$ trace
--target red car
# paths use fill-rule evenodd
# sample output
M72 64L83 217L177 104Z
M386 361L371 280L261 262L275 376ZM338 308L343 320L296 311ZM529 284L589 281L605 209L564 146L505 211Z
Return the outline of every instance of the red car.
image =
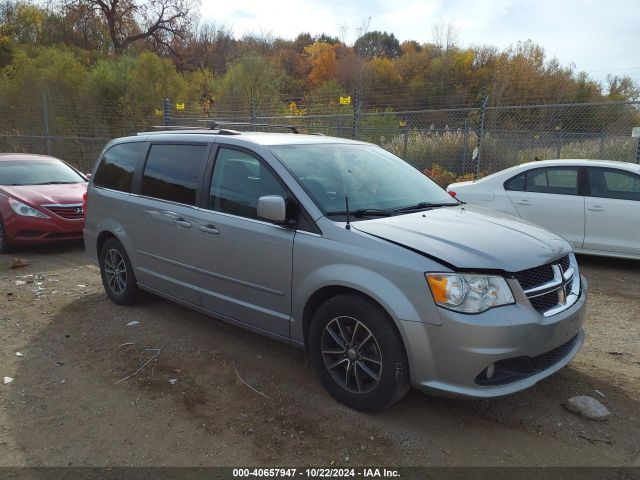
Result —
M82 239L85 220L83 201L88 181L87 177L66 163L54 157L30 154L0 154L0 253L6 253L13 245L29 245Z

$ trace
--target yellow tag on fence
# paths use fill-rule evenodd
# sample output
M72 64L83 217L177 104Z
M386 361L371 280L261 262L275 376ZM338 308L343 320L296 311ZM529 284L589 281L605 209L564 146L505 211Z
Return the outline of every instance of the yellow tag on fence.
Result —
M163 116L163 110L159 109L155 109L155 115L159 116Z
M350 96L346 96L344 97L340 96L339 101L340 105L350 105L351 103L351 98Z
M184 110L185 108L185 103L176 103L176 110Z

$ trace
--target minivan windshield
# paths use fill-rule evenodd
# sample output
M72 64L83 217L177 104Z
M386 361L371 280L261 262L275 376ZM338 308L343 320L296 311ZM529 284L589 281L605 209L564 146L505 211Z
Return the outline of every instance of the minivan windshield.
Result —
M82 183L87 181L75 171L63 162L59 161L25 160L27 161L0 161L0 185L9 186L42 185L65 184Z
M425 175L396 156L377 146L353 144L319 144L301 145L271 146L272 152L280 159L325 214L329 216L344 216L346 212L346 196L349 203L349 212L356 217L382 216L408 212L438 206L459 205L457 201Z

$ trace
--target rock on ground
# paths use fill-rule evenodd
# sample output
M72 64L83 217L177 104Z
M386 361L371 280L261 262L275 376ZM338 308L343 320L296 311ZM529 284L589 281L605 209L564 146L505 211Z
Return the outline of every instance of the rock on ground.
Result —
M564 407L569 411L591 420L604 421L612 414L600 401L588 396L576 396L569 398Z

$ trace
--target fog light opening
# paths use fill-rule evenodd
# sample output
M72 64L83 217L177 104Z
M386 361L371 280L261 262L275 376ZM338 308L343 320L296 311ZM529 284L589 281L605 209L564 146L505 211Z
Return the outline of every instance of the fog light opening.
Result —
M495 373L495 364L491 364L486 370L486 378L490 381L493 377Z

